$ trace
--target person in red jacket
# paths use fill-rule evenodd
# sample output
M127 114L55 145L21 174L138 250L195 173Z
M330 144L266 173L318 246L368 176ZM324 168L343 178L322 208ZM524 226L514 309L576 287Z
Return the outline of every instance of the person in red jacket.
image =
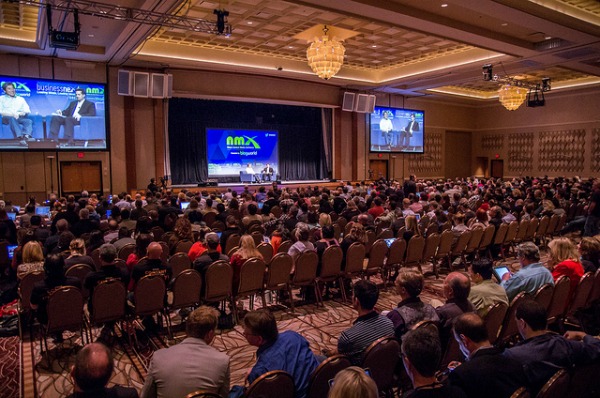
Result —
M550 258L549 262L552 267L551 269L554 280L556 281L559 277L564 275L570 278L570 294L573 294L580 280L584 273L584 269L579 259L579 254L577 248L574 243L573 244L569 238L562 238L553 239L549 244L548 247L550 251Z

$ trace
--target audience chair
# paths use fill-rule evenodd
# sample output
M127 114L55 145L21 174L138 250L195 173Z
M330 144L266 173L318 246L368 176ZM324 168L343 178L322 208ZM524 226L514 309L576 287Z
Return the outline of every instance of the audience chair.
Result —
M515 316L516 315L516 311L519 306L527 297L526 292L520 292L512 301L509 306L501 328L496 341L496 345L505 347L511 345L514 341L519 335L517 324Z
M93 290L91 308L88 307L87 321L89 337L90 342L92 339L92 327L104 323L125 320L127 304L127 291L125 286L120 280L113 278L109 278L100 282Z
M564 317L568 304L570 289L570 279L564 275L559 277L554 286L552 298L548 307L548 325L556 323L560 324L560 323Z
M344 218L340 218L339 220L334 223L333 222L334 234L334 239L339 240L337 241L341 240L342 236L342 231L343 229L340 223L341 220L345 220Z
M216 220L212 223L211 230L214 232L221 232L226 230L226 224L221 221Z
M175 248L174 254L181 253L185 253L187 256L187 254L193 245L195 243L191 240L185 239L184 240L180 240L175 247Z
M23 326L24 322L30 326L30 335L31 333L34 320L30 302L31 294L33 290L33 286L35 283L44 279L45 275L45 271L34 271L27 273L19 283L18 292L19 331L19 335L23 340Z
M250 311L254 309L254 295L261 292L264 287L265 272L266 268L265 262L261 259L256 257L248 259L242 264L240 271L240 277L237 292L233 299L234 304L240 299L244 297L250 297L249 304ZM234 318L234 322L238 322L237 305L234 305L233 309ZM263 309L266 308L266 302L264 296L261 295Z
M171 268L173 277L175 277L181 273L182 271L187 270L192 268L192 264L186 252L178 252L172 256L168 259L167 263Z
M205 290L201 301L208 303L231 301L232 309L235 304L232 299L232 286L233 270L228 261L219 260L212 263L208 268L205 275Z
M454 235L450 230L446 230L441 233L439 245L434 259L433 260L433 272L436 278L439 278L439 269L438 265L441 265L442 261L443 263L451 252Z
M487 313L484 318L484 322L488 333L489 340L492 345L496 343L499 334L508 310L508 305L504 304L506 303L497 302L490 307Z
M258 231L255 231L250 233L254 241L255 245L256 246L261 245L259 244L263 243L263 236L262 232Z
M231 249L235 248L233 247L238 247L240 242L241 236L238 234L231 234L227 239L225 247L225 253L230 253Z
M558 214L553 214L550 218L545 235L546 239L550 239L551 240L555 233L557 228L560 217Z
M461 262L464 257L464 253L470 240L472 235L472 231L467 230L462 232L458 238L453 245L447 257L448 261L448 266L449 270L452 270L452 263L455 258L461 258Z
M345 266L343 272L343 279L350 280L350 283L353 278L362 276L363 271L364 261L366 252L365 247L362 243L358 242L354 242L348 247L346 254ZM347 297L347 292L345 292L345 283L342 283L342 293L343 297Z
M351 362L345 355L334 355L321 362L320 364L313 372L310 378L308 388L308 392L307 396L311 398L327 398L329 391L329 380L333 379L337 374L339 372L351 366Z
M513 245L518 232L519 223L515 220L516 221L511 221L508 225L508 229L506 234L504 240L501 245L501 255L505 261L509 253L510 249Z
M400 238L393 241L388 251L388 256L385 263L383 273L384 285L386 285L390 279L392 271L397 272L401 266L404 260L407 244L405 240Z
M274 370L266 373L257 378L245 391L244 398L262 398L266 397L289 398L294 398L295 394L295 386L293 376L282 370Z
M495 233L494 238L491 245L489 246L488 247L488 256L492 261L493 259L491 249L492 246L502 246L504 241L507 234L509 225L505 223L503 223L496 229ZM502 251L501 250L501 255L503 255Z
M258 245L257 244L257 249L261 254L266 264L269 264L274 255L273 250L273 248L270 243L264 242L263 242Z
M421 264L425 264L427 262L432 262L432 265L435 261L435 257L441 240L441 236L437 233L432 233L426 236L425 243L421 260Z
M492 243L494 237L495 229L494 225L488 225L485 229L478 248L476 252L476 257L479 258L481 257L481 253L483 253L487 252L489 247Z
M394 238L394 235L392 230L388 228L385 228L381 230L381 231L377 236L377 240L381 239L385 239Z
M447 343L446 348L442 356L440 364L440 369L442 370L446 369L451 362L456 361L461 362L461 363L465 361L464 355L463 355L458 342L454 337L453 333L451 333Z
M517 233L515 237L512 241L513 250L516 254L516 246L524 242L529 228L530 220L524 219L519 222L518 230Z
M540 248L542 247L546 247L546 232L548 228L550 220L550 217L546 216L544 216L540 219L538 227L535 233L535 240L539 240L539 244Z
M588 302L591 303L599 299L600 299L600 270L597 270L595 274L594 275L594 283L592 289L588 298Z
M484 228L476 228L471 230L471 236L468 242L466 247L461 254L462 261L464 265L466 272L468 267L467 262L467 256L473 254L473 256L477 252L484 233Z
M157 242L161 245L162 249L161 255L161 259L164 264L167 264L168 262L169 253L170 253L169 247L166 241L159 241L161 242Z
M277 253L288 253L289 250L293 243L291 240L282 241L278 249Z
M382 239L377 239L372 245L370 252L368 261L365 269L363 275L364 278L370 279L370 276L374 275L382 271L388 252L388 247L386 242Z
M155 226L151 228L151 233L152 233L154 237L154 241L160 241L160 240L165 232L162 227L158 226Z
M449 221L448 221L445 223L439 228L442 233L445 231L453 229L452 228L452 223Z
M426 231L426 237L428 237L432 234L434 233L439 235L439 227L437 224L437 222L433 223L430 223Z
M510 398L530 398L530 394L526 388L527 387L521 387L512 394Z
M276 218L280 218L282 213L282 209L279 206L275 205L270 209L271 215L272 213L275 217Z
M559 215L559 219L557 225L553 234L553 236L557 236L561 233L560 232L564 227L567 221L567 216L568 215L564 214L560 216Z
M201 300L200 294L202 285L202 279L200 273L193 269L185 269L175 276L171 284L172 296L172 300L167 309L167 324L169 335L172 339L172 323L169 312L179 309L186 308L196 308L199 304Z
M129 339L131 345L133 339L137 339L133 325L136 318L141 317L151 317L157 314L167 316L165 309L166 285L163 274L147 274L138 281L133 294L134 302L130 304L130 314L128 332ZM159 319L162 325L162 318Z
M204 214L203 213L202 221L205 222L207 227L212 228L216 219L217 213L212 212L208 212Z
M91 257L95 266L95 270L98 271L101 269L100 251L99 248L92 250Z
M411 327L411 330L415 330L421 328L426 328L431 329L432 333L433 332L439 333L439 322L428 320L423 320L418 322Z
M531 217L530 220L528 228L527 233L524 239L526 241L534 241L535 237L535 232L536 232L539 225L539 219L536 217Z
M203 390L200 390L193 392L185 396L185 398L222 398L219 394L205 391Z
M343 250L338 246L329 246L324 251L321 258L321 267L320 272L317 276L317 286L335 281L342 285L341 274L341 268L343 257Z
M537 303L541 305L548 311L552 300L554 289L554 285L549 283L542 286L536 291L534 295L534 299Z
M425 244L425 240L422 236L414 235L409 241L407 245L406 254L405 260L403 266L408 267L417 266L422 273L421 263L423 256Z
M594 284L594 275L591 271L582 276L573 294L564 318L563 326L567 325L571 328L581 329L581 325L575 314L579 310L583 308L588 304L588 300Z
M70 277L75 277L80 280L82 288L82 293L85 301L89 296L89 291L83 287L86 278L88 274L94 272L91 266L87 264L76 264L66 270L65 276Z
M561 369L550 378L544 385L540 391L537 395L537 398L549 398L566 397L569 389L570 377L569 373L565 369Z
M396 234L396 238L401 239L403 239L404 235L405 231L406 233L406 228L405 226L401 226L403 227L399 228Z
M48 362L50 364L49 352L47 342L48 335L56 333L61 333L66 330L73 331L79 330L82 337L82 342L85 341L84 332L83 297L79 288L71 286L60 286L55 289L49 294L46 308L48 320L45 325L40 325L40 349L43 357L45 351Z
M598 376L600 373L600 361L595 361L588 364L574 366L576 367L570 370L571 379L567 398L596 398L600 396L600 379Z
M362 363L362 367L370 369L371 375L377 386L380 393L384 393L388 397L393 396L392 388L394 387L395 381L394 373L397 365L400 359L400 343L393 337L384 337L375 341L367 348L363 354Z
M302 287L307 288L312 285L316 298L317 307L321 300L320 293L316 282L318 262L319 261L317 253L314 251L304 251L296 258L295 265L295 269L291 283L292 287ZM289 300L293 300L292 296Z
M369 257L371 248L372 246L376 240L376 236L375 232L370 230L366 230L365 233L367 240L366 245L365 243L366 256Z
M264 299L266 291L286 291L290 298L290 305L293 313L294 310L290 281L290 274L293 267L293 260L291 256L286 253L277 253L271 260L268 265L265 280L265 285L261 293Z

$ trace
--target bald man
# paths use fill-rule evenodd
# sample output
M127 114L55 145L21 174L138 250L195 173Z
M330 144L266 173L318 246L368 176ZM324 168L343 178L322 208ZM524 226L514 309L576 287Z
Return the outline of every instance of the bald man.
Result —
M444 348L451 335L452 323L455 318L464 313L470 312L474 312L475 308L468 298L470 291L470 280L466 274L459 272L452 272L444 279L443 291L446 298L446 303L436 309L441 324L440 335Z
M107 347L100 343L92 343L85 346L78 352L73 366L70 373L73 380L74 388L74 392L68 398L100 397L109 398L137 398L139 393L133 388L123 387L116 385L110 388L105 387L112 376L114 364L110 351Z
M172 272L171 267L162 261L161 257L163 249L161 245L157 242L153 242L148 245L147 252L147 258L140 261L133 268L131 277L134 280L133 291L139 280L146 275L151 274L162 274L164 277L167 284L171 278Z

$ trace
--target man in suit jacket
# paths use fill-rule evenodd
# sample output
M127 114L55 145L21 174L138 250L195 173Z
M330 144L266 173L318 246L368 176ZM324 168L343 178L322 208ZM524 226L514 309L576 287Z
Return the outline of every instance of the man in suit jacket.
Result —
M403 147L410 147L410 137L412 137L414 131L419 131L420 129L419 123L415 119L415 114L411 112L410 120L407 125L401 133L400 140L400 145Z
M229 357L210 346L215 334L219 314L217 310L211 307L202 306L192 312L187 319L186 326L187 338L180 343L171 347L159 350L154 353L141 394L141 398L166 397L184 397L188 394L197 390L204 390L218 394L222 397L227 397L230 384L230 376Z
M263 181L271 181L274 171L272 167L271 167L269 163L267 163L265 168L262 171L262 177Z
M459 387L471 398L486 396L492 398L508 398L520 387L526 386L527 380L523 368L519 362L515 360L502 355L502 351L490 344L486 327L482 318L475 313L466 313L456 318L454 322L453 334L459 345L461 350L468 360L449 373L450 383Z
M86 95L84 89L80 88L76 88L76 101L72 101L66 109L57 111L55 115L52 116L50 126L50 138L57 141L61 125L64 125L64 138L68 140L68 144L72 146L73 142L74 126L80 125L80 120L82 116L96 116L96 110L95 105L93 102L86 100Z

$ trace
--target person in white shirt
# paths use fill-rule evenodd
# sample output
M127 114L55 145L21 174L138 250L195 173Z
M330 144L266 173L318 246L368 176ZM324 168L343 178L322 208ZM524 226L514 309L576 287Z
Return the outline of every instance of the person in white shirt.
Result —
M16 95L16 91L15 84L11 82L3 82L2 87L5 94L0 97L0 113L2 117L2 124L8 124L15 139L21 138L21 144L25 145L27 140L28 141L34 140L31 136L33 127L33 121L27 117L30 112L30 108L24 98Z
M96 110L95 105L93 102L86 100L85 90L81 88L77 88L75 91L76 95L76 100L71 102L65 110L57 110L55 114L52 116L50 126L50 138L54 140L58 140L59 133L61 124L64 127L64 137L68 142L69 146L74 144L74 126L80 125L81 116L96 116Z
M256 182L260 182L259 178L258 177L255 173L250 163L248 164L247 164L245 172L248 174L251 174L254 181Z
M389 114L389 112L388 111L384 111L382 116L384 117L380 120L380 124L379 126L382 133L385 139L386 145L391 148L393 138L392 135L393 126L392 121L388 118Z

